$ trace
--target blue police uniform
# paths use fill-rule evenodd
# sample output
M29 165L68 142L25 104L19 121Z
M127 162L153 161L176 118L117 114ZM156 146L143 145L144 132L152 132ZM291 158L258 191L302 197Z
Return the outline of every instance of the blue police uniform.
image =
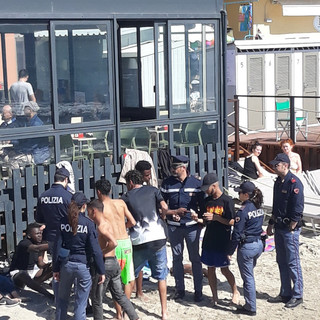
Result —
M199 241L201 228L195 221L191 219L191 209L198 213L200 205L203 195L201 189L200 191L201 181L192 176L188 176L183 182L173 176L171 176L162 183L161 190L164 199L168 204L169 209L174 210L180 208L186 208L187 212L181 219L179 222L173 221L172 215L167 216L168 230L168 234L172 250L173 258L173 273L176 285L176 290L179 291L184 292L185 288L184 281L183 256L184 244L184 238L186 241L189 257L192 264L193 275L195 292L201 294L202 292L202 281L203 277L202 272L202 266L199 253Z
M242 206L238 211L235 220L234 230L232 236L231 248L229 253L232 255L237 247L238 245L237 260L240 272L244 285L243 284L245 303L244 308L249 311L256 312L256 293L254 275L253 270L259 257L263 251L263 244L261 240L262 226L264 218L264 213L263 209L257 209L253 203L249 200L243 202Z
M76 235L73 235L72 230L67 217L63 218L60 223L60 230L55 247L53 258L53 272L60 272L60 280L59 293L57 301L56 314L56 320L63 320L67 318L67 311L72 284L75 283L75 300L74 319L79 320L87 319L85 313L87 302L91 287L92 282L89 267L90 258L94 259L97 274L105 274L105 270L102 252L98 243L98 238L93 221L80 212L78 220L78 227Z
M71 201L72 194L68 191L60 184L52 184L51 188L42 193L38 199L36 215L36 221L40 223L44 223L46 226L43 233L43 239L49 242L49 246L51 247L50 243L54 242L56 239L60 221L62 218L67 216L67 212L68 206Z
M292 298L299 299L303 297L303 281L299 253L299 237L301 230L301 224L304 207L304 200L303 185L299 178L289 171L284 178L278 177L274 184L273 201L273 208L272 213L275 230L275 236L276 258L279 267L281 284L280 296L286 298ZM292 231L289 230L289 225L291 221L297 222L296 228ZM291 280L293 284L293 288L291 285Z

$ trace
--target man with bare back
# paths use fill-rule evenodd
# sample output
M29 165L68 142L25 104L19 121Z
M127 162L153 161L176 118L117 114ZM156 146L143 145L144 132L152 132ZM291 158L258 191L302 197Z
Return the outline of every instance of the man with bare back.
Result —
M91 297L93 309L94 320L103 320L103 308L102 304L104 289L109 286L110 291L114 300L121 305L124 311L128 316L130 320L135 320L139 318L134 309L130 301L123 292L120 276L121 272L119 264L115 255L115 249L117 245L117 242L113 235L112 227L105 217L103 212L104 206L100 200L96 199L88 204L87 208L89 217L96 223L98 234L98 241L104 257L105 262L106 278L104 286L98 286L99 279L98 275L93 277L93 281L91 293Z
M134 226L136 222L127 207L124 201L120 199L110 199L111 183L107 180L102 179L95 182L95 186L98 197L101 202L103 202L104 208L103 212L105 219L109 222L112 227L114 237L117 241L118 245L115 250L115 253L121 268L121 278L126 296L130 299L131 294L135 279L132 256L132 245L126 229ZM121 308L116 303L117 317L121 320Z

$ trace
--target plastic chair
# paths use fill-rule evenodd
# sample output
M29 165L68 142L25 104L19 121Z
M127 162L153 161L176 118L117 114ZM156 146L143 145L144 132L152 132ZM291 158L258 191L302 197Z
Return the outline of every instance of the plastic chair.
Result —
M134 138L136 133L136 129L133 129L129 128L127 129L122 129L120 130L121 150L123 151L127 148L134 148Z
M150 155L151 149L151 142L152 144L150 133L147 128L138 128L137 130L136 128L135 136L133 142L133 148L139 150L147 151Z
M95 157L95 155L99 155L100 158L104 155L108 156L112 154L112 150L109 150L107 138L108 134L108 131L102 131L98 132L92 132L93 138L97 138L95 140L89 141L92 143L88 144L88 147L82 151L85 154L87 154L91 165L93 164L93 161Z
M203 143L201 134L202 128L202 122L196 122L192 123L188 123L185 128L184 133L184 137L185 141L181 143L175 143L175 146L181 147L185 147L202 145Z
M286 133L289 138L290 136L290 102L291 101L288 100L284 101L276 101L276 141L280 140L283 134ZM296 127L295 134L296 136L299 131L301 133L305 140L307 140L308 114L307 110L306 112L305 110L305 116L300 116L295 118ZM278 131L280 130L281 132Z

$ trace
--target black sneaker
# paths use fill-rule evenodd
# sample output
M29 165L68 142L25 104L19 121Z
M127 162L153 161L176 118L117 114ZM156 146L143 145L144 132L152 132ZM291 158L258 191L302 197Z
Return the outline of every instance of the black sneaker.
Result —
M292 297L288 297L277 295L279 296L273 297L271 297L267 299L267 302L272 303L287 303L291 298Z
M245 306L239 306L235 311L236 314L242 314L250 316L256 316L256 311L252 311L245 308L243 307Z
M185 291L183 290L177 290L174 295L173 298L175 300L183 299L185 295Z
M199 302L203 301L203 295L201 291L195 291L194 296L194 300L195 302Z

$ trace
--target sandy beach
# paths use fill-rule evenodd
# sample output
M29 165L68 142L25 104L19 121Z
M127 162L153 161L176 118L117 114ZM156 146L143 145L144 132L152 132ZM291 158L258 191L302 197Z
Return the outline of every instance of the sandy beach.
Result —
M280 284L278 268L275 259L276 254L274 250L270 252L264 252L258 261L255 271L257 298L257 315L254 319L301 319L316 320L320 319L319 293L320 285L320 235L316 236L310 230L304 230L300 238L300 252L304 281L304 303L293 309L286 309L283 304L271 304L266 301L269 296L276 296L279 291ZM185 299L179 303L169 299L174 292L174 278L169 274L168 279L168 299L169 319L176 320L239 319L250 318L247 316L234 314L229 304L231 300L230 288L224 278L218 270L218 293L222 303L215 307L211 306L211 293L207 278L204 278L204 300L200 303L194 303L193 298L193 283L192 276L187 274L185 278L187 291ZM22 295L32 298L31 302L25 303L12 307L0 306L0 320L42 319L53 320L55 313L55 307L49 300L39 294L28 289L22 291ZM152 279L144 281L143 287L145 294L149 301L144 302L133 297L132 301L141 319L156 320L160 319L160 305L156 282ZM108 292L104 302L104 319L111 319L115 316L113 305L110 299L110 295ZM235 255L233 255L230 269L234 272L239 290L242 296L242 283L237 264ZM70 317L73 307L71 298L70 309ZM171 256L169 245L167 254ZM244 302L243 295L240 303ZM86 319L93 319L92 316Z

